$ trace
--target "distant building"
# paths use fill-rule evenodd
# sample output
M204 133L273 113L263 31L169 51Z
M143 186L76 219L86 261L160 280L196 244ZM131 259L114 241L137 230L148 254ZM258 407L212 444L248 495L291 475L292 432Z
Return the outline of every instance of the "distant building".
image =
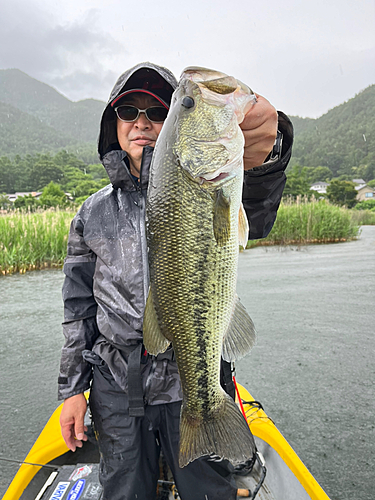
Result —
M310 188L310 190L313 190L319 193L320 194L326 194L327 188L327 186L330 184L326 182L317 182L313 184L312 184Z
M375 199L375 194L374 189L369 186L365 184L366 185L360 185L356 186L357 194L356 199L359 201L364 201L370 199Z
M18 197L22 197L26 196L31 195L37 199L41 196L42 192L17 192L13 194L6 194L7 198L8 196L9 201L14 202Z
M356 188L357 190L362 188L362 187L366 186L366 181L365 181L362 179L352 179L352 182L356 184Z
M374 189L367 185L365 180L361 179L352 179L352 182L356 184L355 188L357 191L356 201L364 201L368 199L374 199L375 195Z
M375 199L375 190L366 184L366 182L362 179L353 179L352 182L356 185L355 188L357 191L357 195L356 197L357 201L363 201L369 199ZM326 194L329 183L325 182L317 182L311 185L310 190L314 190L320 194Z

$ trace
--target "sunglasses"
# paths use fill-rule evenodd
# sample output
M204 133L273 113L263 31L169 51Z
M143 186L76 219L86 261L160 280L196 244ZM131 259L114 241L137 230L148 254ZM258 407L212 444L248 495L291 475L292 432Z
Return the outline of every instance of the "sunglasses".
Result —
M168 109L164 107L160 106L153 106L143 110L131 105L122 105L115 108L116 115L121 121L128 122L132 122L136 121L141 113L145 113L146 118L150 121L156 123L160 123L164 122L166 118L168 113Z

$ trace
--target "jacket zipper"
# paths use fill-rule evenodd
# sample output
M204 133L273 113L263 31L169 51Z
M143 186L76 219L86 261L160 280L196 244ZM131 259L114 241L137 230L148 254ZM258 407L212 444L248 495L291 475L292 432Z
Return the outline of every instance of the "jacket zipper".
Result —
M142 263L144 272L143 273L144 301L144 306L145 308L149 290L149 275L148 254L148 250L146 230L146 221L145 217L146 213L146 200L142 194L142 181L141 183L144 159L144 152L143 150L140 172L139 186L136 185L139 196L140 222L141 243ZM152 378L150 377L156 369L156 364L153 362L150 374L149 375L146 380L146 385L144 393L144 398L145 404L148 404L148 397L151 389L152 383Z
M137 190L139 195L140 221L141 242L142 262L144 271L143 275L144 297L144 305L146 305L146 301L148 296L149 288L149 277L148 254L148 250L146 230L146 200L143 196L141 187L142 183L142 175L144 160L145 155L143 150L140 172L139 186L137 186Z
M141 240L141 256L143 272L143 283L144 307L145 307L148 295L149 287L149 277L148 254L148 248L147 243L145 214L146 210L146 200L142 194L141 182L144 160L144 152L143 150L140 172L140 177L139 182L137 185L128 168L125 169L134 184L138 197L138 203L133 199L134 203L139 209L139 228ZM152 384L152 375L156 368L156 359L152 366L151 371L146 381L146 386L144 394L144 400L147 405L148 397Z
M141 237L141 251L143 271L143 282L144 304L145 306L147 298L149 287L149 279L148 256L148 252L146 230L145 215L146 201L142 195L142 191L141 184L143 167L145 155L145 150L143 150L140 171L140 177L138 185L131 174L128 166L124 159L127 174L131 180L138 194L138 202L133 199L134 203L140 210L139 228Z

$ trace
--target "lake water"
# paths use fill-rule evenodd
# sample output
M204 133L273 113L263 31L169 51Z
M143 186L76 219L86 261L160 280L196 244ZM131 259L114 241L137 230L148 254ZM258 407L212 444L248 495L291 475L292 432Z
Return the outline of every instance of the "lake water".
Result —
M255 322L258 334L257 344L250 355L236 364L237 378L259 401L332 500L373 500L375 484L375 392L374 335L375 227L365 226L359 240L346 243L299 247L276 247L256 248L240 254L238 294ZM63 341L61 330L62 315L61 290L63 275L61 271L52 270L0 277L0 358L1 375L0 394L0 457L23 459L56 406L57 379L60 349ZM0 461L0 497L17 470L16 465Z

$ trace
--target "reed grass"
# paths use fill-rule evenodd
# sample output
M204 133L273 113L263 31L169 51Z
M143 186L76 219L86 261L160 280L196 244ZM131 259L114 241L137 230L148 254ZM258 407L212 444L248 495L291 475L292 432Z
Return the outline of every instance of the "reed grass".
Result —
M16 272L23 273L30 270L54 267L61 267L66 256L67 242L70 223L74 215L73 211L54 209L43 211L32 212L24 211L15 211L0 216L0 274L10 274Z
M62 266L66 254L69 226L76 210L69 210L49 209L51 210L33 212L17 211L0 215L0 274L23 273L30 270ZM316 201L309 201L305 199L297 199L297 201L283 201L280 206L275 224L269 236L264 240L249 241L247 248L260 245L325 243L351 240L358 236L360 225L368 223L364 221L365 211L351 210L331 205L326 200ZM355 219L361 215L362 219Z
M360 225L375 225L375 210L358 210L354 209L350 211L351 213L352 220L355 224Z
M264 245L275 245L306 244L340 242L355 239L359 233L359 225L352 218L351 211L345 208L329 204L326 200L313 201L303 198L297 198L297 201L282 201L279 208L276 221L273 228L267 238L261 240L249 241L247 248Z

